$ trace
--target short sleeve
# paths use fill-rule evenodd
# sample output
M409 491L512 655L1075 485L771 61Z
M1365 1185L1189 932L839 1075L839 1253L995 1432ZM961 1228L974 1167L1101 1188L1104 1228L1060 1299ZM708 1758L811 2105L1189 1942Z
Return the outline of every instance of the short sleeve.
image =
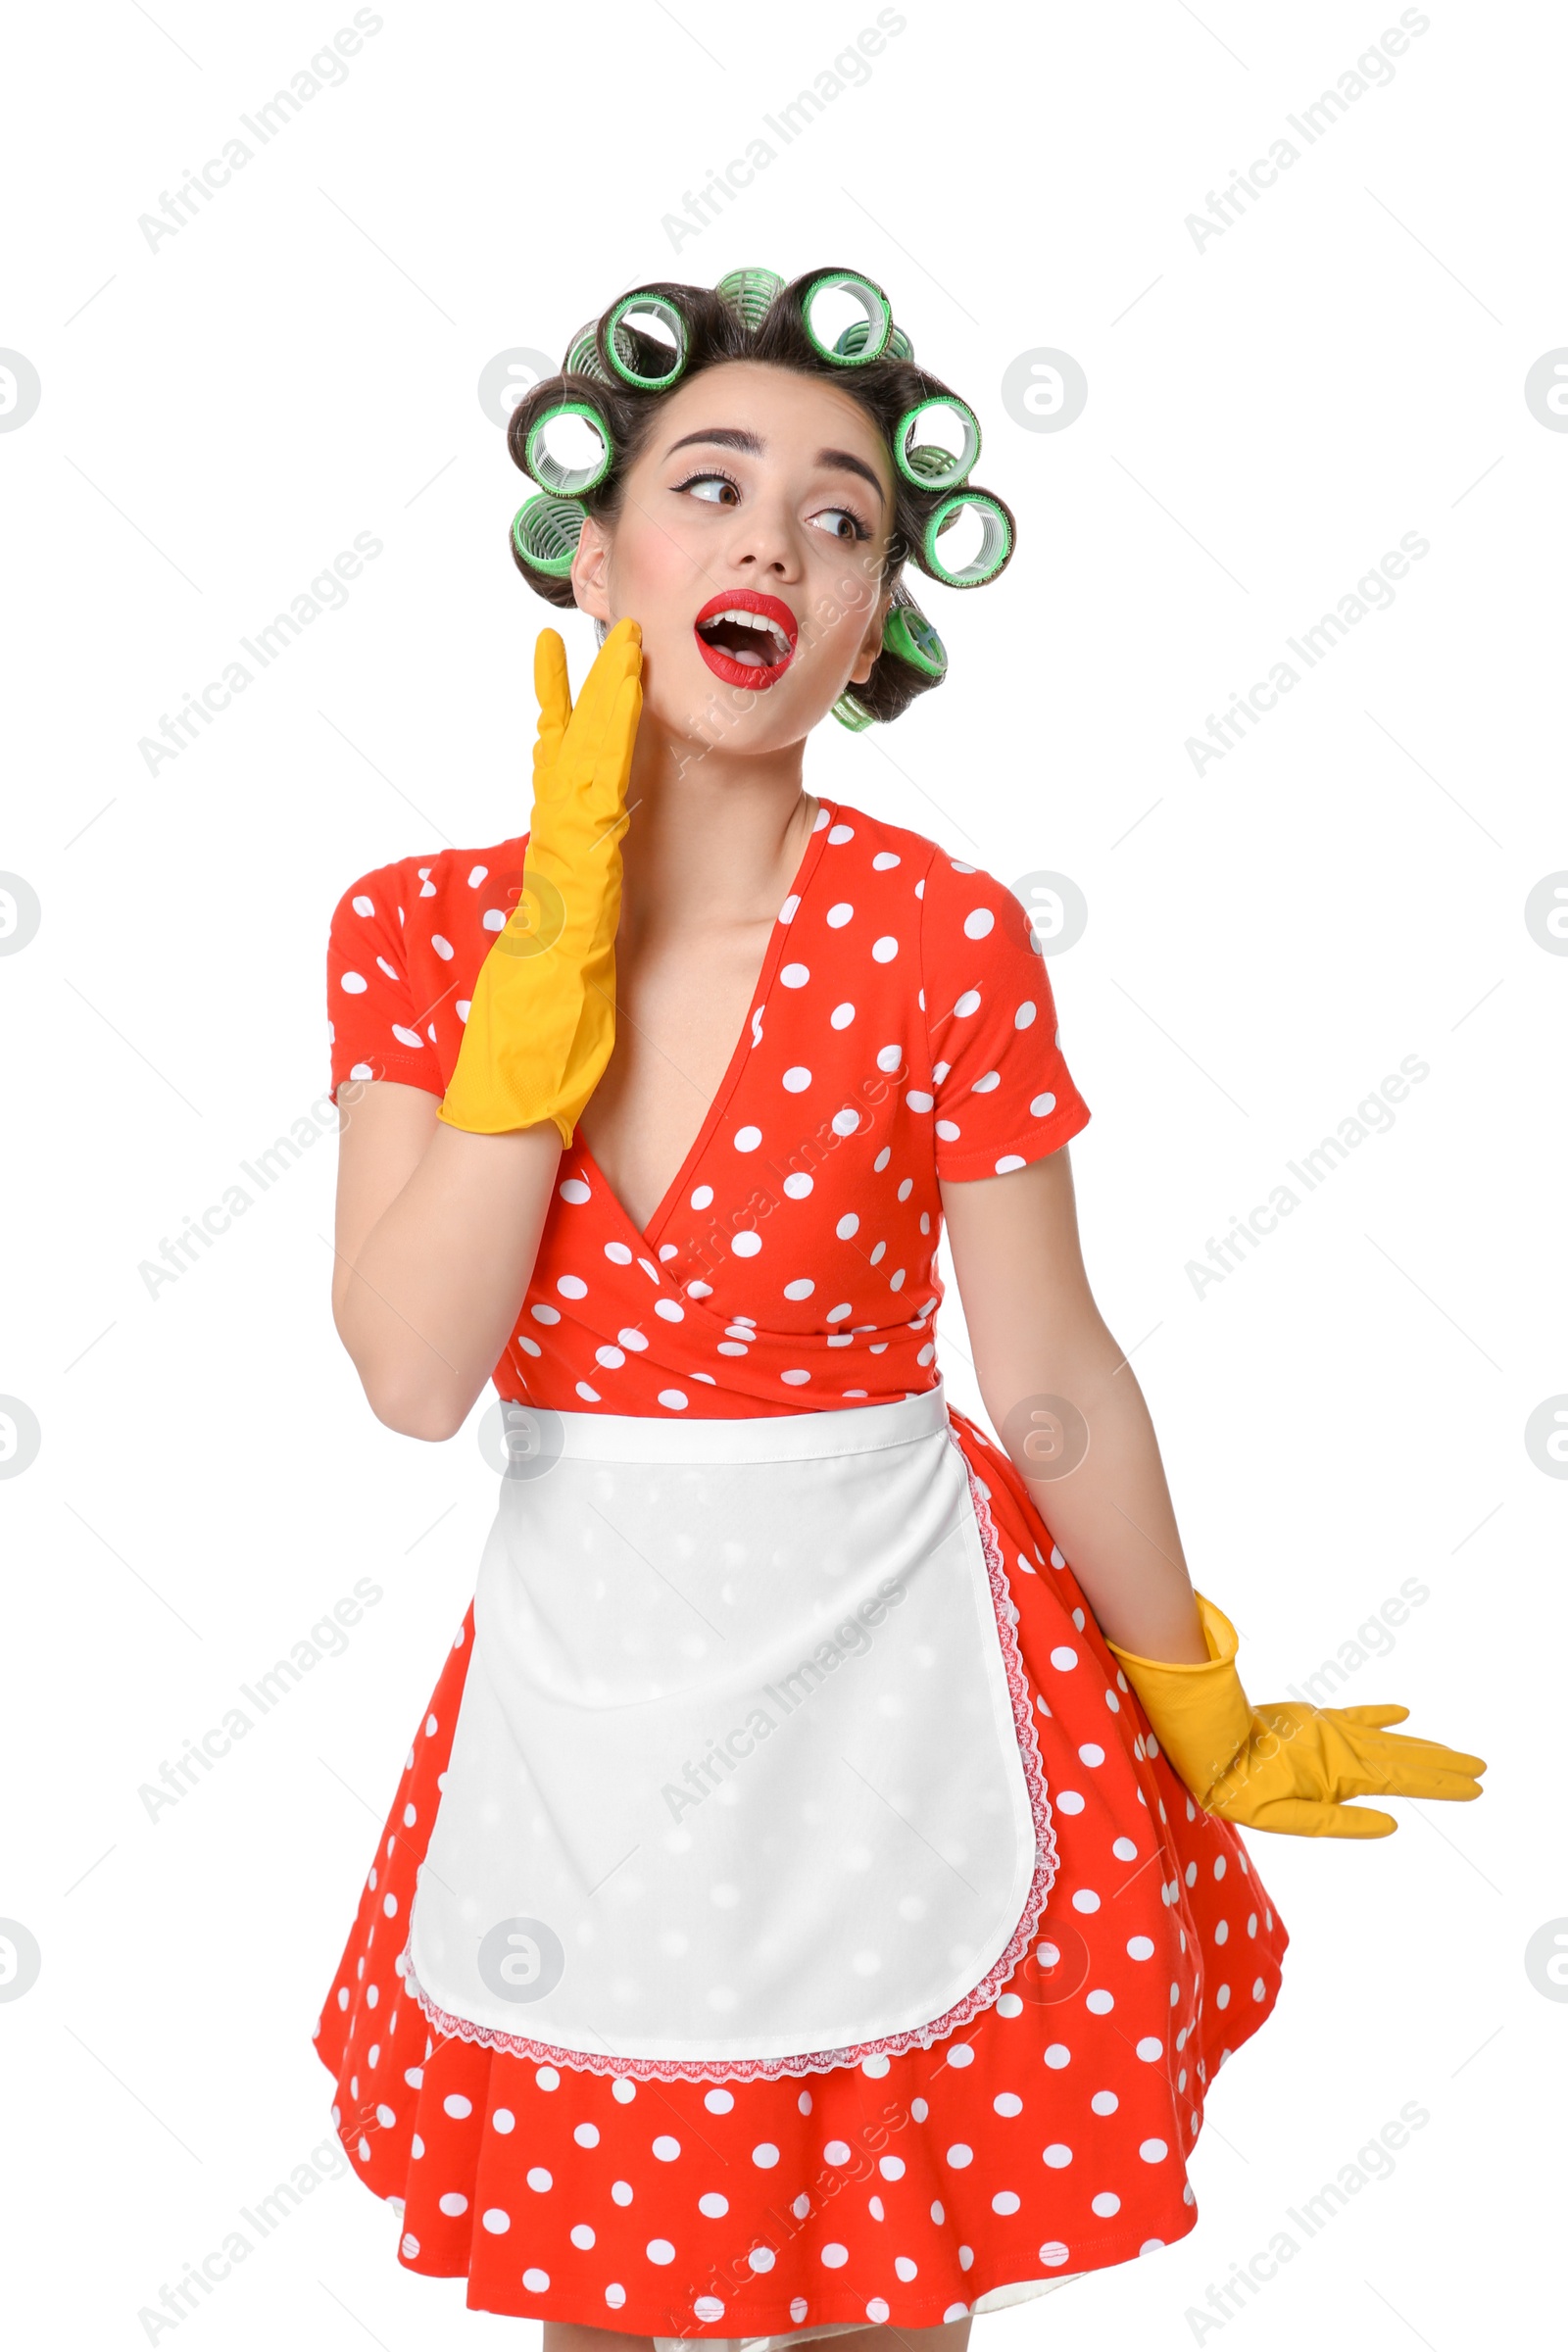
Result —
M363 876L341 897L331 920L327 956L328 1023L332 1094L348 1079L387 1079L440 1094L442 1082L418 1030L404 943L402 868L395 864Z
M939 1178L959 1182L1008 1173L1054 1152L1085 1126L1090 1114L1061 1054L1053 990L1027 915L1017 899L992 876L938 853L927 874L922 903L921 954L925 1018L934 1068L936 1165Z

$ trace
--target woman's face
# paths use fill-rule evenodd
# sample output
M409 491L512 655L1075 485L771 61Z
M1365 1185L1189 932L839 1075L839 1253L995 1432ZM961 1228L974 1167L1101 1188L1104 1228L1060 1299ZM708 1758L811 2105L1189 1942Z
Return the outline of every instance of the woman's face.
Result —
M608 523L587 519L571 574L578 607L606 622L634 617L642 630L644 710L674 735L754 757L799 741L824 716L847 684L864 682L880 649L882 621L892 598L885 558L894 514L894 469L880 431L857 402L833 383L755 362L731 362L706 369L663 401L646 446L626 475L622 510Z

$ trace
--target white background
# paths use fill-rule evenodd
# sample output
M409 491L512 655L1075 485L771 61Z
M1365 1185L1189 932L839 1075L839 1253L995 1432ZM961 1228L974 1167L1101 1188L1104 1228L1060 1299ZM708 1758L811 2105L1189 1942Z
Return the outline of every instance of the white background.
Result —
M1086 893L1088 932L1053 968L1069 1058L1096 1116L1073 1150L1092 1277L1151 1397L1197 1579L1238 1618L1253 1694L1282 1695L1413 1575L1431 1594L1352 1690L1493 1760L1480 1805L1404 1806L1391 1841L1251 1840L1294 1939L1279 2013L1217 2085L1194 2167L1201 2220L1177 2247L977 2327L983 2352L1167 2347L1200 2340L1185 2314L1412 2099L1431 2124L1212 2343L1460 2348L1552 2319L1546 2253L1568 2013L1526 1977L1526 1940L1568 1909L1559 1823L1564 1485L1527 1457L1526 1417L1568 1385L1560 1254L1562 1003L1568 964L1526 930L1526 894L1568 861L1559 725L1567 442L1526 407L1526 370L1568 339L1560 234L1564 24L1544 8L1437 6L1401 60L1238 221L1199 249L1186 223L1398 18L1373 2L956 11L914 1L876 64L677 256L662 220L874 20L870 0L759 8L602 4L591 13L389 3L350 70L156 251L137 224L352 16L304 0L257 11L102 0L14 21L1 153L11 252L0 335L40 372L38 413L0 440L9 703L0 862L39 894L38 937L1 963L9 1182L0 1387L38 1416L38 1459L1 1487L6 1804L0 1909L37 1936L43 1973L0 2017L7 2324L27 2344L139 2345L138 2311L328 2134L329 2084L309 2040L408 1741L466 1602L494 1490L471 1425L445 1446L402 1441L371 1419L327 1314L333 1144L325 1139L155 1299L137 1269L323 1092L325 927L345 884L379 861L519 828L538 625L504 540L522 487L475 384L498 351L563 348L619 290L650 278L845 263L883 281L919 356L975 405L987 439L978 472L1019 514L1019 554L998 587L923 600L952 648L950 682L885 734L821 730L808 777L1011 879L1051 867ZM190 2344L434 2347L523 2341L526 2324L466 2313L460 2285L406 2276L388 2209L331 2180L177 2330ZM148 1820L139 1788L368 1574L384 1592L349 1640L177 1805ZM1408 1054L1431 1076L1241 1269L1198 1298L1186 1265ZM194 745L151 775L136 746L363 531L384 554ZM1241 746L1198 775L1183 746L1409 531L1431 552ZM1078 359L1090 400L1068 430L1027 431L1002 406L1003 370L1038 346ZM958 1402L974 1395L952 1308L943 1362Z

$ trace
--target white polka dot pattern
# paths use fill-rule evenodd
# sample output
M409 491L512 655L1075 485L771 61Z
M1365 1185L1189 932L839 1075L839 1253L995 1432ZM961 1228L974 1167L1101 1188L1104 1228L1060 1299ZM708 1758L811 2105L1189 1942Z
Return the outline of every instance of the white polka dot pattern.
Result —
M954 1427L995 1517L1052 1806L1059 1866L1035 1947L994 2004L942 2045L799 2079L645 2082L582 2070L544 2048L530 2061L433 2034L401 1984L403 1943L472 1651L470 1614L420 1725L317 2037L337 2083L335 2121L354 2170L402 2213L401 2260L429 2276L466 2277L469 2305L506 2316L592 2320L631 2333L729 2337L832 2326L937 2327L998 2285L1117 2264L1184 2236L1197 2221L1185 2168L1214 2071L1271 2013L1286 1935L1233 1829L1191 1805L1118 1677L1067 1565L1007 1463L958 1415ZM496 1382L504 1393L565 1409L733 1416L880 1402L934 1382L940 1181L982 1178L1056 1150L1088 1116L1055 1046L1055 1007L1020 907L998 883L907 831L825 808L769 948L749 1019L700 1138L644 1235L630 1225L579 1139L564 1156L534 1280ZM520 882L522 842L388 866L358 881L336 910L328 960L334 1085L357 1070L440 1092L455 1060L474 978Z
M1116 1672L1071 1574L1011 1471L961 1418L958 1439L985 1487L1019 1617L1017 1637L1053 1803L1059 1866L1034 1949L998 2000L944 2044L800 2079L645 2082L499 2054L431 2031L400 1986L402 1932L438 1801L471 1649L471 1611L420 1724L317 2037L337 2082L338 2131L355 2171L404 2212L403 2262L432 2276L467 2275L469 2304L501 2315L567 2318L600 2309L629 2331L673 2335L783 2333L807 2325L860 2325L873 2303L902 2330L936 2325L998 2285L1120 2263L1187 2234L1197 2216L1185 2169L1215 2071L1272 2011L1287 1936L1234 1829L1191 1805L1130 1698L1115 1718L1102 1705ZM1241 1946L1247 1968L1221 1974L1226 1952Z
M969 1181L1024 1165L1062 1145L1088 1117L1060 1055L1049 981L1021 906L999 883L912 833L835 808L814 833L767 953L752 1010L703 1131L644 1236L631 1227L579 1136L565 1154L528 1298L495 1380L501 1395L564 1409L657 1414L690 1409L689 1383L710 1385L700 1409L715 1418L880 1402L934 1385L940 1371L930 1327L943 1294L935 1266L941 1228L940 1179ZM522 839L386 867L358 880L335 910L328 953L333 1085L361 1071L441 1093L462 1043L460 1012L521 883ZM811 1280L831 1253L833 1294L851 1303L840 1330L826 1327ZM743 1311L754 1325L743 1341L725 1328Z

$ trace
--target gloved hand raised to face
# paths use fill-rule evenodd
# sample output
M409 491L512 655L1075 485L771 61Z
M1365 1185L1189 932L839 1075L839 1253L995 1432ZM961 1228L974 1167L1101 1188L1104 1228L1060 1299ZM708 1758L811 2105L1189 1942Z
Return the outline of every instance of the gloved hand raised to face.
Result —
M573 709L563 639L549 628L538 637L533 673L540 710L533 768L534 803L520 899L480 968L458 1059L438 1114L445 1123L475 1133L504 1133L552 1119L568 1148L577 1119L610 1058L614 1040L614 939L619 917L625 799L641 708L641 633L636 620L618 621L599 652Z
M1306 1703L1281 1702L1254 1707L1245 1693L1234 1663L1240 1642L1226 1615L1200 1593L1197 1597L1209 1656L1207 1664L1171 1664L1144 1659L1108 1643L1139 1698L1157 1740L1175 1770L1203 1808L1243 1826L1305 1836L1375 1838L1392 1834L1398 1825L1390 1813L1348 1805L1347 1799L1375 1793L1464 1800L1479 1796L1484 1760L1433 1741L1392 1733L1386 1727L1407 1719L1408 1709L1395 1704L1317 1709Z

